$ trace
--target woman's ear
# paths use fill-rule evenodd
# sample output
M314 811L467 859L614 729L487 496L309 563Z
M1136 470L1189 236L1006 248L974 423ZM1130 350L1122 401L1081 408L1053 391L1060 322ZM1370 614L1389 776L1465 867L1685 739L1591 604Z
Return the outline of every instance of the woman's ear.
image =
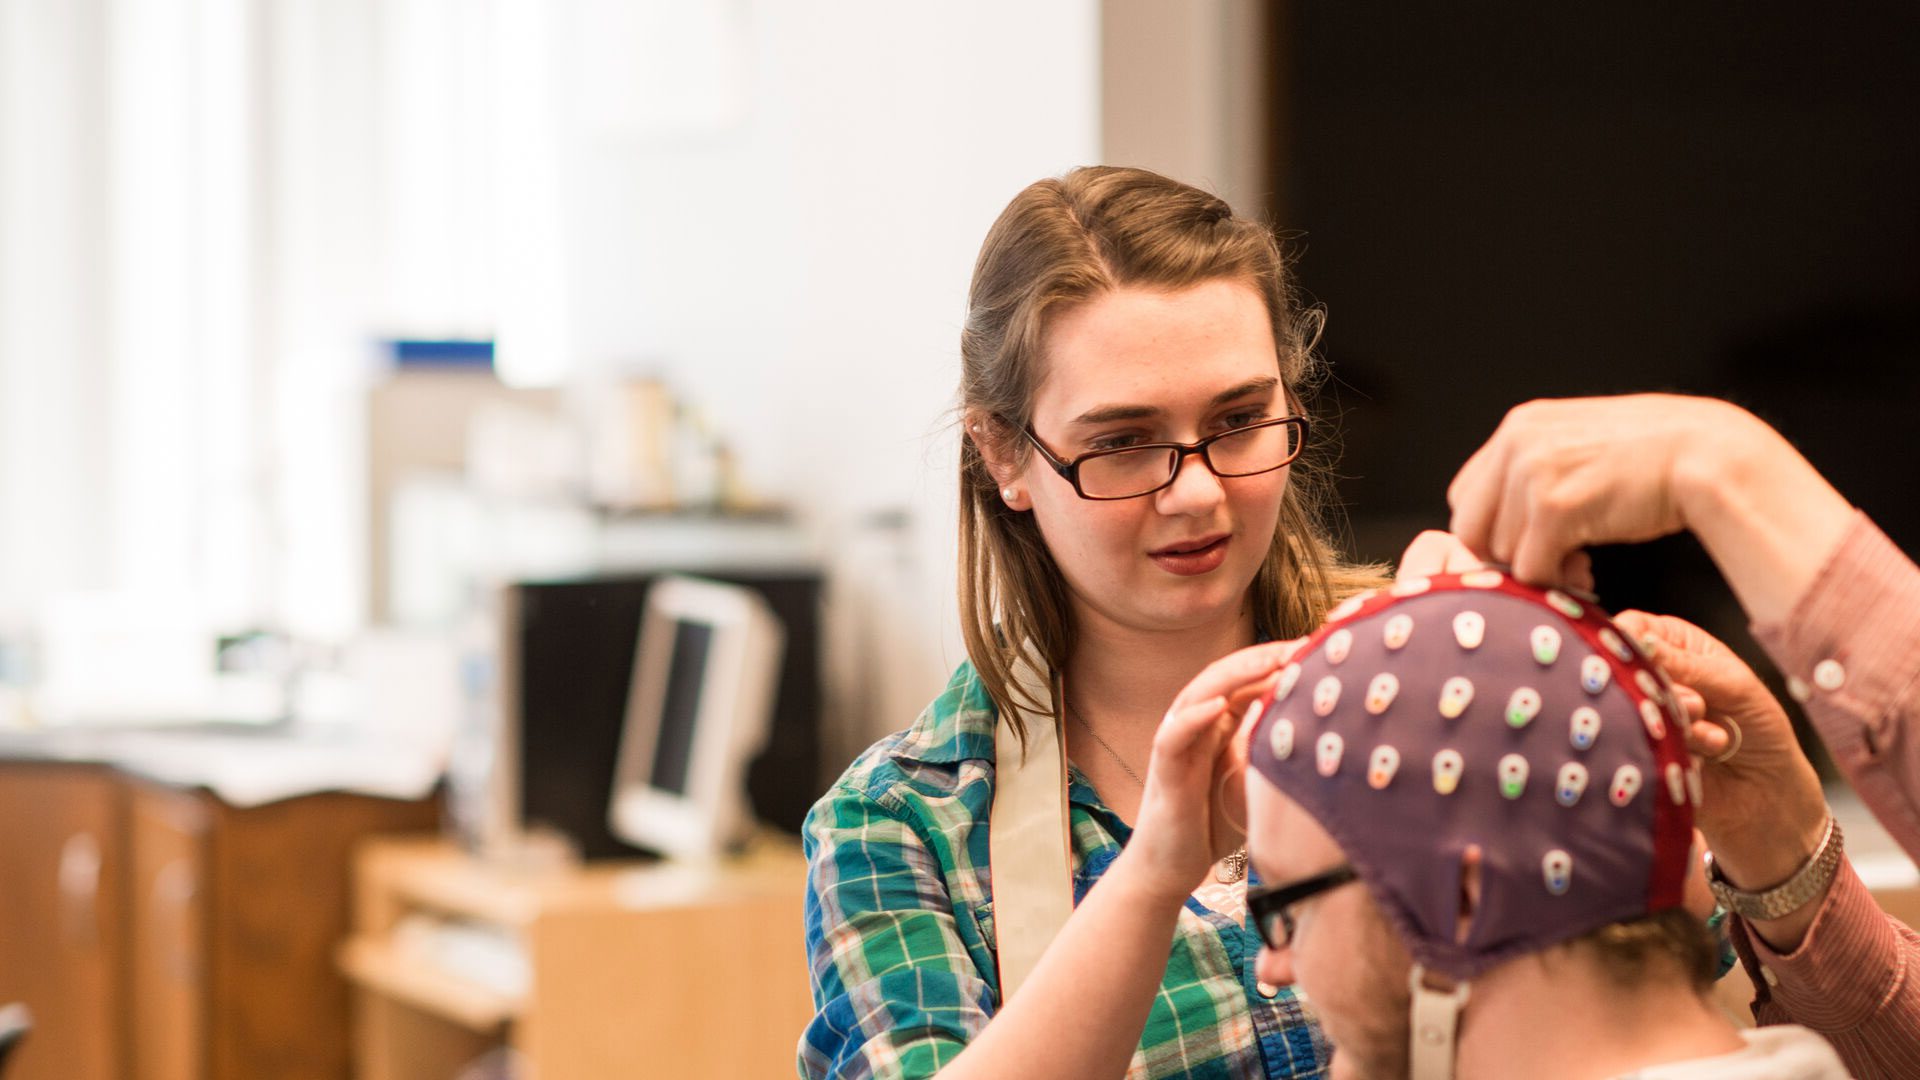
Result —
M1024 511L1032 507L1024 479L1016 463L1016 452L1011 427L998 417L988 413L970 412L966 418L966 437L973 442L999 490L1000 499L1013 511Z
M1461 858L1459 908L1455 934L1455 944L1466 944L1481 900L1481 881L1482 849L1477 845L1469 845L1463 852Z

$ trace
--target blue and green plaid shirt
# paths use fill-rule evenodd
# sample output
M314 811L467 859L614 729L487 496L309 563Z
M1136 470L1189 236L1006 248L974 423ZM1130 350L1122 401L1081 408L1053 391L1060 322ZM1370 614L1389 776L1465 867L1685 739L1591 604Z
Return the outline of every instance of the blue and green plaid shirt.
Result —
M803 1077L929 1077L955 1058L992 1017L998 998L992 893L988 869L988 821L994 790L994 706L970 664L961 664L946 689L908 730L885 738L861 755L812 809L803 830L810 869L804 916L816 1014L799 1043L799 1071ZM1260 940L1248 921L1217 914L1190 897L1179 917L1165 973L1127 1076L1134 1078L1318 1077L1325 1073L1330 1051L1323 1035L1291 988L1267 999L1257 990L1254 966ZM1131 832L1075 768L1068 787L1077 902L1112 863Z

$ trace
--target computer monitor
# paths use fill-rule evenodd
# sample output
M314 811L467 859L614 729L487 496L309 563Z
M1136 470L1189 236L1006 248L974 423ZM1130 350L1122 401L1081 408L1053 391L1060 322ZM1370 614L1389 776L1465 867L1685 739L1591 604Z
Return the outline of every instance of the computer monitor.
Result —
M767 740L784 642L784 629L768 604L754 590L702 579L675 576L659 579L649 591L642 614L609 815L613 833L629 843L670 856L695 857L715 855L747 838L754 819L746 793L746 767Z

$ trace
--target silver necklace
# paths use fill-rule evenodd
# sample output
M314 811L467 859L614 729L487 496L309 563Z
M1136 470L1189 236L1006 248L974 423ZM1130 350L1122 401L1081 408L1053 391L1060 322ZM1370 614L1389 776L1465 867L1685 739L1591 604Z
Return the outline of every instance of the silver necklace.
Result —
M1114 761L1137 786L1144 790L1144 781L1117 751L1112 747L1087 723L1070 702L1063 700L1066 712ZM1216 880L1224 884L1231 884L1242 880L1245 876L1248 863L1247 851L1244 845L1220 861L1215 873Z
M1137 786L1144 789L1144 781L1128 764L1084 719L1068 701L1064 704L1068 715L1083 728L1114 761Z

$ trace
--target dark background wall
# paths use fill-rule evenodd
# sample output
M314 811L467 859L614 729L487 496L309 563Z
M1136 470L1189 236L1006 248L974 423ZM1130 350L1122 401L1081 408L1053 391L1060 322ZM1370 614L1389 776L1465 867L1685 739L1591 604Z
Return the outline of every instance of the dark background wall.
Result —
M1670 388L1734 398L1774 422L1911 553L1920 543L1920 6L1910 3L1682 5L1631 13L1609 6L1512 2L1414 5L1297 0L1288 8L1281 225L1297 231L1302 283L1330 312L1323 349L1335 372L1322 406L1342 415L1344 495L1360 553L1389 559L1418 526L1444 524L1446 481L1513 404L1534 397ZM1675 611L1736 637L1742 620L1696 547L1673 542L1599 557L1603 601Z

